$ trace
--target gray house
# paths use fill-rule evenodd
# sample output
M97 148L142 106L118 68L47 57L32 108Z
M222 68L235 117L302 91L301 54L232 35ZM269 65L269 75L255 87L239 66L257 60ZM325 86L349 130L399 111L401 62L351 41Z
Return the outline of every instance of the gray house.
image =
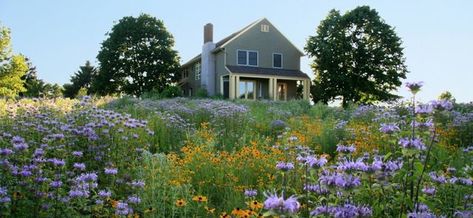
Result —
M303 85L302 95L304 99L309 100L310 78L304 73L300 71L300 57L305 55L296 47L265 18L263 18L250 24L244 28L217 42L213 43L213 24L204 25L204 42L201 54L193 58L183 65L181 79L179 83L185 96L194 96L199 89L206 89L209 96L221 95L229 99L257 99L288 100L297 98L297 85Z

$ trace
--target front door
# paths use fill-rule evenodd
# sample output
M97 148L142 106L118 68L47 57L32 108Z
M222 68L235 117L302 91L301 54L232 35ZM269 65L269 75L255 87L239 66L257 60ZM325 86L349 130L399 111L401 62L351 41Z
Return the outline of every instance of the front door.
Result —
M287 84L285 83L278 83L277 86L278 96L278 100L285 100L283 101L287 100Z

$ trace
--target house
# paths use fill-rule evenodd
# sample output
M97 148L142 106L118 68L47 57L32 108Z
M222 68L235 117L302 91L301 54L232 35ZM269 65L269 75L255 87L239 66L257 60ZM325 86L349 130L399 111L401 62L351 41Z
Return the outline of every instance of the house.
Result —
M301 94L305 100L309 100L310 78L300 70L300 58L305 54L295 46L265 18L254 22L242 29L215 43L213 41L213 25L209 23L204 26L204 42L201 53L181 66L181 79L179 83L185 96L194 96L199 89L205 89L209 96L219 95L229 99L256 99L289 100L298 98L297 86L302 85L303 89Z

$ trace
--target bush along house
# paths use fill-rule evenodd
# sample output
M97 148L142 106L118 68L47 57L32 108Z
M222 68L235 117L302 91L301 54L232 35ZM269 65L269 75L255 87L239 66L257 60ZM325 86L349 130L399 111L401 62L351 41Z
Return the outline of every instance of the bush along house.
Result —
M204 43L202 49L202 53L183 64L181 70L182 74L179 84L185 96L195 96L198 89L205 89L209 96L219 95L229 99L253 99L288 100L302 98L309 101L310 78L300 70L300 57L305 55L296 47L265 18L263 18L250 24L246 27L215 43L213 41L213 25L209 23L204 26ZM300 86L302 90L297 91Z

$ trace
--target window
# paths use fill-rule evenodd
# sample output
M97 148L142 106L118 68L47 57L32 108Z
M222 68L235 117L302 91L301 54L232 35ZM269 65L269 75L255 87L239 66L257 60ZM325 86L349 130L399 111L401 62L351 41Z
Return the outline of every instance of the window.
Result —
M257 51L241 50L237 50L237 64L239 65L254 66L258 66L258 53Z
M282 58L283 58L281 53L273 53L273 68L282 68Z
M197 63L193 65L193 69L192 69L195 75L195 80L200 80L201 74L201 66L200 62L197 62Z
M245 51L239 50L238 53L238 58L237 56L238 65L247 65L247 51Z
M263 24L261 26L261 32L269 32L269 25Z
M239 86L239 98L242 99L255 99L255 81L240 81Z

